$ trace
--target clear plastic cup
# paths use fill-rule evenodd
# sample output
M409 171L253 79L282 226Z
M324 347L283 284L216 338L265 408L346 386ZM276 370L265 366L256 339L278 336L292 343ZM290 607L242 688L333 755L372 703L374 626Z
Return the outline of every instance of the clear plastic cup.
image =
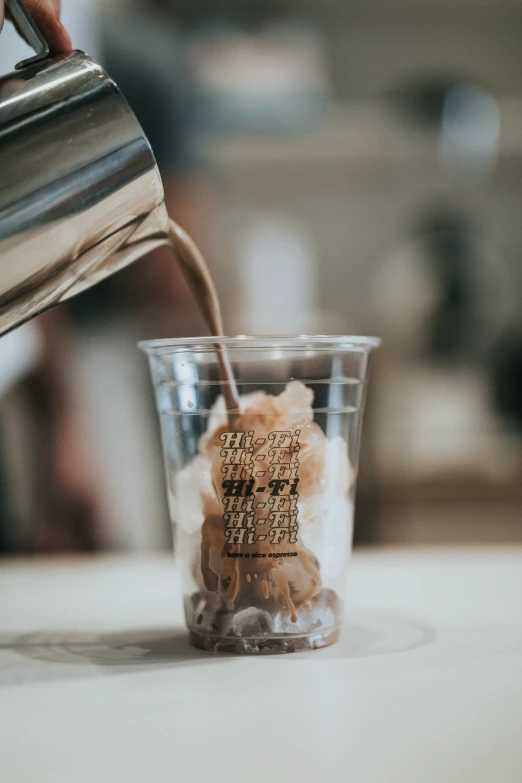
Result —
M191 641L196 647L240 653L289 652L323 647L337 640L342 622L347 567L351 556L354 499L361 429L371 351L380 344L375 337L298 337L247 337L158 340L139 343L148 356L161 425L170 513L175 532L175 550L181 570L186 619ZM240 413L226 412L219 369L219 346L225 347L240 398Z

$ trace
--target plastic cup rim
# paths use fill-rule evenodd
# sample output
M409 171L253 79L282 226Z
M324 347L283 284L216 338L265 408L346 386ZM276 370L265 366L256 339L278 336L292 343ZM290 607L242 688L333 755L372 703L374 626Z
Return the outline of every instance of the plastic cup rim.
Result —
M377 337L357 335L302 335L243 335L218 337L212 336L155 339L138 342L138 348L149 355L159 354L180 351L212 350L217 343L229 350L291 350L358 351L362 350L369 352L380 347L382 340Z

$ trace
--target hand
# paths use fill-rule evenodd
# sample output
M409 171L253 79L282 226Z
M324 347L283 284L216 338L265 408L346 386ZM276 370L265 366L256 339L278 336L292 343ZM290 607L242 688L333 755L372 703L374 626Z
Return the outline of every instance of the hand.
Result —
M60 0L24 0L27 9L46 40L50 48L51 54L56 54L68 52L72 49L72 45L70 37L60 21ZM4 0L0 0L0 30L2 29L4 17Z

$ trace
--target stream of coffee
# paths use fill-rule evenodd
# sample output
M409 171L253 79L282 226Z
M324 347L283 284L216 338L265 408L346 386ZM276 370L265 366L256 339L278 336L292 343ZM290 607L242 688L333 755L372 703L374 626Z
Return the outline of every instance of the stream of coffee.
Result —
M207 265L201 252L189 235L171 219L169 225L169 236L171 247L178 260L183 273L194 296L200 311L212 336L224 337L221 308L215 286ZM233 372L223 343L216 341L216 349L224 399L231 429L240 410L239 398Z

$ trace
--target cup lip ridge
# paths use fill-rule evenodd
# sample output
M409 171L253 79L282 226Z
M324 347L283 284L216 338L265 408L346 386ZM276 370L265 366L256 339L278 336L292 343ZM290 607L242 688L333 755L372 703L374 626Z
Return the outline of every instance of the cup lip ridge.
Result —
M218 337L212 336L187 337L144 340L137 343L138 348L150 356L183 349L189 351L209 349L218 343L229 349L250 349L265 350L269 349L328 350L362 350L371 351L378 348L382 342L381 338L371 336L353 335L243 335Z

